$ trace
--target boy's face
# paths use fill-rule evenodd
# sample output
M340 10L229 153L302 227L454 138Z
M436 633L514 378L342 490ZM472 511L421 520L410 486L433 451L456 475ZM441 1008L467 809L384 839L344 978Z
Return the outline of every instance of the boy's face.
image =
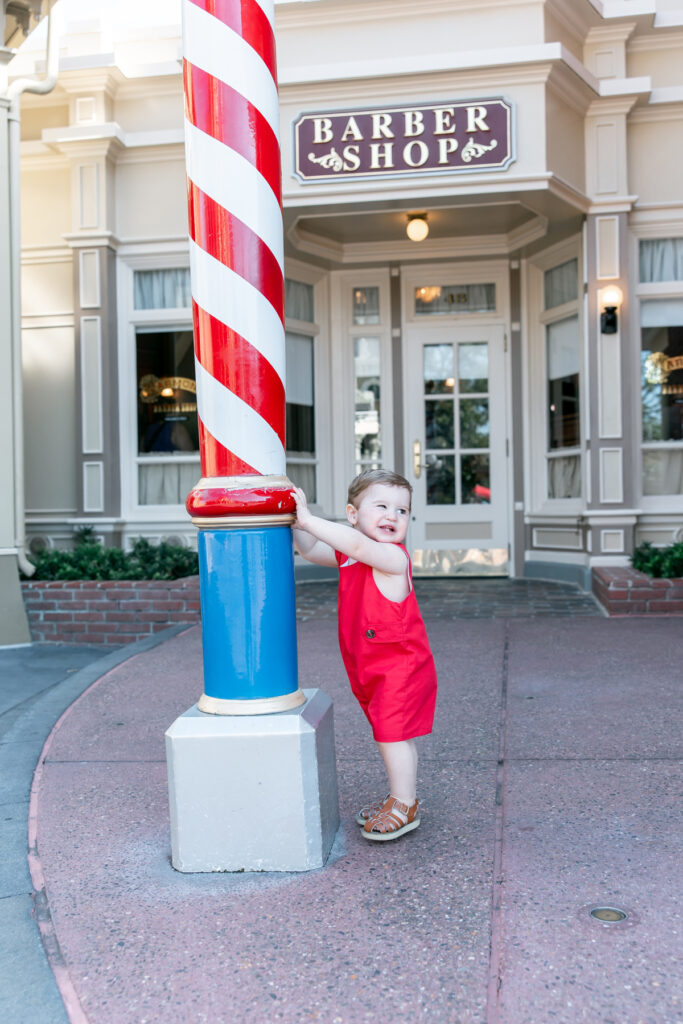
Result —
M350 524L375 541L389 543L401 543L405 539L409 523L410 507L410 493L406 488L380 483L374 483L363 492L356 506L349 504L346 508L347 518Z

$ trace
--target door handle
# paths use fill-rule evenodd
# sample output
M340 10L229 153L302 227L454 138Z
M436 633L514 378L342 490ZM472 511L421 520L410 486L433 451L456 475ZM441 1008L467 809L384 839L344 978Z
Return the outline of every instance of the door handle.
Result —
M421 444L419 440L415 440L413 443L413 471L416 479L420 478L422 469L421 456Z

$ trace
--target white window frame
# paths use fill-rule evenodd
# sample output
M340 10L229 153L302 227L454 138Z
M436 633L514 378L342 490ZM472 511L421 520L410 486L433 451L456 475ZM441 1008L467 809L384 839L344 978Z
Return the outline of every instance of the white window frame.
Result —
M381 405L380 425L381 461L383 466L393 469L394 461L392 358L390 276L387 267L379 269L360 268L356 271L338 271L331 274L331 293L333 353L331 372L332 401L330 406L332 422L343 425L343 437L336 437L333 509L345 508L348 484L355 475L355 375L354 342L356 337L369 336L380 338L380 383ZM379 324L353 325L353 289L379 287Z
M634 377L633 408L637 410L636 480L639 508L643 513L667 514L683 512L683 495L644 495L642 490L643 478L643 452L653 450L683 450L683 442L644 442L642 434L642 405L640 368L641 358L641 302L645 300L672 299L683 301L683 281L640 283L640 254L639 249L641 240L683 238L683 215L680 210L670 210L671 219L666 221L654 220L633 224L631 231L631 269L630 290L635 299L632 316L631 345L632 356L636 370Z
M314 457L286 455L286 461L291 464L314 465L316 477L316 501L311 506L317 510L326 507L330 499L330 462L328 454L331 444L331 427L328 416L323 414L323 401L329 377L329 340L323 328L328 303L327 272L296 259L287 258L285 262L285 278L313 286L314 322L302 321L285 316L285 331L313 339L313 390L315 453Z
M529 473L525 473L525 504L530 515L575 516L583 512L586 507L589 492L587 446L589 435L589 397L587 385L588 344L583 296L584 267L581 235L577 235L540 253L526 263L524 307L527 311L526 354L528 390L525 403L527 408L525 443ZM580 445L572 448L548 449L547 391L547 328L550 324L574 316L578 316L579 353ZM577 259L577 298L547 311L544 307L544 273L572 259ZM574 455L580 456L581 480L581 496L576 498L548 498L550 459Z
M152 461L138 454L136 367L136 333L138 329L147 327L160 330L192 330L192 312L190 307L158 310L138 310L134 308L134 271L142 270L189 269L188 245L169 247L162 244L143 252L120 250L117 271L117 296L119 312L119 445L122 518L144 522L176 522L186 516L184 503L157 505L140 505L138 487L139 465ZM196 463L198 481L201 474L199 453L155 458L153 462Z

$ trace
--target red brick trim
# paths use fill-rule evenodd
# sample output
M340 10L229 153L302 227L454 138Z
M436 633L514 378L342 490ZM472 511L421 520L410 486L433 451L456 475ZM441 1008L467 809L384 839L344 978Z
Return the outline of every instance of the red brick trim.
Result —
M199 584L197 575L177 580L117 581L22 581L21 585L33 640L83 644L99 643L113 645L131 643L178 623L197 624L200 620Z
M683 615L683 578L660 579L651 577L632 568L601 568L592 569L592 586L595 597L610 617L629 615Z

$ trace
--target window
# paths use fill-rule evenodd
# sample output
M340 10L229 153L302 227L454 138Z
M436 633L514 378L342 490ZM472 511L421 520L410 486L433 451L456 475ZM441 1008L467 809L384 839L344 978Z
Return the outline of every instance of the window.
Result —
M354 349L355 402L354 411L354 427L356 474L365 469L375 469L381 467L380 402L380 352L381 342L379 337L359 336L353 339Z
M380 320L379 303L379 287L360 287L353 289L353 324L358 325L379 324Z
M642 491L644 495L683 495L683 299L673 300L646 300L641 302L641 390L643 465Z
M440 285L429 285L417 287L415 291L415 315L446 315L479 313L495 311L496 303L495 284Z
M191 307L190 272L187 268L134 271L134 308L138 310L180 308L187 308Z
M315 414L314 385L314 337L301 331L287 330L286 335L286 436L287 474L290 480L304 490L310 503L317 501ZM310 284L289 279L285 280L285 314L290 323L295 320L298 325L313 324L314 310L314 290Z
M580 342L578 308L578 260L572 259L546 271L544 275L544 304L548 314L545 318L547 459L548 499L577 498L581 496L580 415Z
M675 239L641 240L639 256L640 282L645 283L683 281L683 238Z
M199 450L193 339L192 330L164 330L139 328L136 333L138 468L139 505L182 504L197 478L198 462L196 457L189 460L183 456L196 456Z

